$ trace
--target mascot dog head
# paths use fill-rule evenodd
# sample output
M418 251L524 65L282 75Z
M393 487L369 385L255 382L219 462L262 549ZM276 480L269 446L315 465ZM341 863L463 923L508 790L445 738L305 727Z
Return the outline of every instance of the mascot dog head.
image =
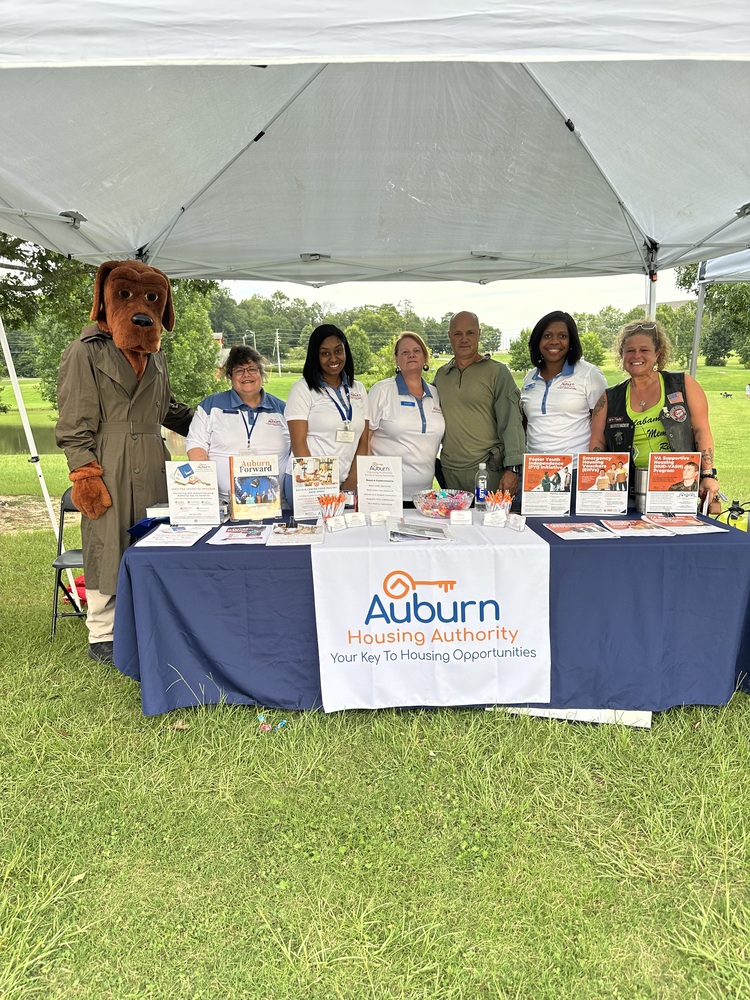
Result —
M138 354L145 368L145 355L159 351L162 329L173 330L175 317L169 280L162 271L138 261L106 261L98 269L95 280L94 301L90 317L102 331L110 333L116 346L126 354L135 368Z

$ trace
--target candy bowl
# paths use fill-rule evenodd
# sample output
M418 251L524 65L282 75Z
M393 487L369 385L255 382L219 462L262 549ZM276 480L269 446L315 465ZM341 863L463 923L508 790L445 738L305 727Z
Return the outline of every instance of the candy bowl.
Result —
M449 518L452 511L469 509L473 501L473 494L465 491L445 489L432 489L421 491L413 495L412 500L419 512L429 517L440 518Z

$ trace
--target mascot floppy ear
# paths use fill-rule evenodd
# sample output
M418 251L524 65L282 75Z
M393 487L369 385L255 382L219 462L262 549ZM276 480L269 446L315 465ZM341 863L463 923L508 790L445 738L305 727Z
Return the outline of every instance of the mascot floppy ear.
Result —
M95 280L93 302L90 317L93 322L98 322L105 332L110 332L106 324L106 309L104 301L104 284L111 271L122 263L121 261L109 261L101 264L96 273Z
M173 330L175 323L175 314L173 302L171 285L167 278L167 295L164 309L162 317L162 323L164 328L169 332ZM168 276L164 275L165 279Z

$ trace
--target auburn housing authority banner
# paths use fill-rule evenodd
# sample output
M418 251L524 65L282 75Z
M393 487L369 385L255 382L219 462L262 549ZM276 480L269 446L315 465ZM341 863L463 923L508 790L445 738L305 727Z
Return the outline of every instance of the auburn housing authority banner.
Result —
M388 544L377 529L359 529L326 536L324 545L311 550L323 705L326 712L357 708L506 704L550 701L549 576L549 544L531 532L516 533L506 529L483 529L466 526L455 542Z

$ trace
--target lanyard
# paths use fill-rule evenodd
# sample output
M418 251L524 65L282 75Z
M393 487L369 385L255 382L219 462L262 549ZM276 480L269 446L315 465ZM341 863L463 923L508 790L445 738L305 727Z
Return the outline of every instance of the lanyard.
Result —
M247 447L250 447L251 438L258 418L258 410L251 410L247 411L242 408L239 411L245 424L247 432ZM252 416L252 422L248 416L248 411Z
M344 406L338 389L334 390L335 395L331 395L327 384L324 388L327 395L335 405L344 423L348 425L352 421L353 409L351 401L349 387L347 383L343 382L341 387L346 398L346 405Z

